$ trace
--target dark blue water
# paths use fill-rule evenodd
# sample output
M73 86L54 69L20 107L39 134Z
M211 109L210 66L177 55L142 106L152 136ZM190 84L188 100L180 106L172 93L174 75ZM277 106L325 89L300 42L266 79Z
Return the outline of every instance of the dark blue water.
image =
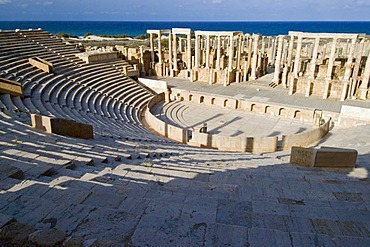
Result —
M317 32L340 33L365 33L370 35L370 21L362 22L314 22L310 21L304 22L146 22L122 22L66 21L11 21L0 21L0 29L4 30L25 29L31 28L35 29L39 27L54 34L59 32L63 32L75 35L82 36L89 32L97 35L110 34L108 35L119 34L128 34L134 37L138 35L145 34L147 29L160 29L183 28L191 28L194 32L195 30L210 31L241 31L244 33L258 33L264 35L286 35L290 31Z

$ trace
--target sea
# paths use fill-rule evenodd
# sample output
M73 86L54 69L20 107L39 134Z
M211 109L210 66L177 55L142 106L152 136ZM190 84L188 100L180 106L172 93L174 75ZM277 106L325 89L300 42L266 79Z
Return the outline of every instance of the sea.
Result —
M216 21L208 22L193 22L168 21L164 22L156 21L0 21L0 30L31 29L35 29L40 28L53 34L62 32L82 37L87 33L91 33L95 35L110 35L127 34L133 37L140 35L145 34L147 29L153 29L190 28L194 31L198 30L207 31L241 31L244 33L255 33L268 36L283 35L287 35L289 31L337 33L364 33L370 36L370 21L279 21L245 21L235 22L228 21L214 22Z

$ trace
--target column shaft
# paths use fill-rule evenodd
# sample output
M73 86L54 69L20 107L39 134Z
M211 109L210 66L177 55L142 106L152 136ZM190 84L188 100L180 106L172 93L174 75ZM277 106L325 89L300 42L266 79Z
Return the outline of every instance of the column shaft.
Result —
M163 61L162 60L162 50L161 39L161 35L162 37L160 30L158 33L158 52L159 62L161 65Z
M172 45L172 36L170 31L168 38L168 44L169 48L168 46L169 56L169 69L170 75L171 77L175 76L173 75L173 71L172 67L173 69L172 52L173 54Z
M154 40L153 33L150 33L150 42L151 58L151 62L153 63L155 62L154 47Z
M275 67L274 76L272 81L277 84L279 84L280 68L281 59L282 53L283 40L283 36L279 36L278 41L278 45L276 57L275 62Z
M217 54L216 65L216 69L218 70L220 69L220 65L221 49L221 36L218 36L217 39Z
M325 79L325 85L323 99L325 99L328 97L330 84L331 83L333 67L335 58L336 47L337 39L338 38L334 37L333 40L331 47L331 50L329 59L327 71Z
M176 33L173 33L173 68L176 73L178 69L177 64L177 38Z
M229 55L228 68L229 72L231 72L233 68L233 59L234 53L233 55L234 49L234 47L233 36L230 36L229 39Z
M187 52L188 62L187 69L190 70L192 69L192 54L191 39L191 34L190 32L187 36Z
M258 43L259 35L255 35L257 34L253 35L253 52L251 72L251 80L255 80L256 78L256 73L258 50Z
M210 37L211 36L207 35L206 44L206 67L207 69L211 66L209 66L210 54Z
M306 97L310 96L311 92L311 86L315 78L315 73L316 65L318 50L319 46L320 38L318 35L315 39L314 48L313 46L312 57L309 66L309 73L307 81L307 85L305 95Z

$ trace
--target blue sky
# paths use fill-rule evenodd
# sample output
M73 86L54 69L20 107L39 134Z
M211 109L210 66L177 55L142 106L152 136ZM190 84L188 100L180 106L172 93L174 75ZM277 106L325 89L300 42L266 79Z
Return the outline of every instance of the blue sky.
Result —
M0 20L73 20L116 21L145 20L170 21L174 20L193 21L203 20L204 21L214 21L271 20L319 20L323 21L328 20L355 20L370 21L370 0L180 0L88 0L0 0Z

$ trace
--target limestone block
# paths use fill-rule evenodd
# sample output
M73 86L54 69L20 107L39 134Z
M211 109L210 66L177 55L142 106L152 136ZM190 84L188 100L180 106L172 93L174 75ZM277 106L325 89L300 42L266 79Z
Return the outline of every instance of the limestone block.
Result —
M38 57L32 57L34 58L29 58L29 63L33 66L38 68L47 73L53 73L53 64L45 60Z
M317 167L339 167L337 168L344 167L351 168L355 167L358 153L357 150L351 149L334 148L330 147L322 147L316 154L314 166Z
M0 78L0 93L7 93L13 96L20 96L23 94L22 89L21 83L16 81L9 80L4 78Z
M298 147L292 147L290 159L290 163L293 164L308 167L315 167L338 168L351 168L355 167L357 158L357 151L352 149L347 149L328 147L323 147L319 149Z
M35 230L33 227L19 223L20 222L13 222L3 227L0 232L0 239L3 240L8 241L13 244L17 246L26 246L28 239L29 234L33 233Z
M314 149L308 148L299 147L293 146L291 150L290 163L293 164L308 167L312 167L314 162L315 158L316 151Z
M50 247L55 246L62 243L66 237L67 236L65 232L55 229L49 229L47 230L39 230L34 232L29 235L29 240L30 242L35 244L38 246Z
M59 118L53 118L39 115L35 114L31 114L31 120L33 129L34 128L40 129L49 133L59 134L60 135L80 138L87 139L93 139L93 126L77 122L71 120L67 120Z

